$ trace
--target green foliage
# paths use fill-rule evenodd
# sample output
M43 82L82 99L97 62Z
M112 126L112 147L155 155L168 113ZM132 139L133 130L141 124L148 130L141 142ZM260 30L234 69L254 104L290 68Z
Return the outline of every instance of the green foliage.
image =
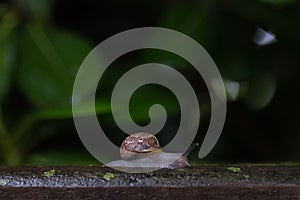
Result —
M45 176L49 178L50 177L51 177L55 174L55 170L53 168L52 170L46 171L44 173Z
M250 80L248 87L248 91L246 95L245 101L248 106L254 109L261 109L265 107L272 99L276 89L276 81L273 75L269 74L262 73Z
M17 0L20 7L22 7L23 11L29 16L33 19L36 20L43 21L48 19L50 14L50 10L51 6L50 6L53 1L54 0L38 0L40 1L32 0Z
M87 42L69 33L60 31L53 29L45 29L39 24L32 25L28 25L21 41L20 60L20 65L18 73L18 78L20 86L25 94L34 105L43 108L61 108L71 106L72 93L72 89L76 74L81 63L91 49Z
M102 177L106 180L109 181L116 176L112 173L108 172Z
M0 23L0 102L5 96L10 86L12 75L14 56L15 58L15 53L14 44L15 34L14 30L15 30L17 24L17 20L15 15L14 14L9 12L4 15L1 22Z
M246 179L249 179L250 177L250 175L244 175L245 180Z
M299 0L219 1L156 1L151 8L145 8L145 15L137 18L134 12L129 12L129 18L122 18L122 24L129 26L118 29L118 23L115 27L114 19L119 19L118 12L97 13L97 8L91 12L84 10L76 10L76 16L83 12L85 17L76 18L64 9L70 6L65 1L53 0L18 0L0 3L0 165L85 165L98 163L87 152L79 148L76 142L77 135L72 123L72 112L71 107L73 83L79 66L89 52L98 42L92 44L91 40L101 41L114 33L138 26L159 26L174 29L190 36L201 44L213 58L227 83L228 107L238 105L238 117L229 118L226 132L234 132L236 122L242 130L227 140L224 148L229 156L231 148L225 148L232 145L236 139L240 145L249 147L252 142L254 146L258 142L245 139L245 135L251 135L254 139L255 133L260 134L261 127L256 126L261 120L255 117L249 121L246 115L265 112L264 108L271 106L275 96L281 96L280 112L277 121L285 128L277 132L291 133L297 132L298 128L291 128L298 115L292 116L288 119L283 119L292 98L287 99L284 95L297 93L298 89L297 84L291 84L290 76L296 83L299 63L297 51L299 46ZM107 121L106 128L114 133L116 138L120 132L111 117L110 98L111 92L105 91L113 88L117 77L126 72L126 68L136 61L164 63L175 68L186 76L193 83L202 106L200 127L207 128L201 123L209 119L209 99L205 101L202 94L207 92L204 87L194 80L200 79L182 58L168 55L164 52L154 53L143 53L127 58L113 68L113 73L104 78L107 82L103 93L97 94L95 108L97 114ZM179 123L174 119L178 113L178 103L173 96L164 90L143 87L134 93L129 105L133 121L144 125L149 122L148 110L151 105L158 103L163 104L171 118L168 131L173 133ZM275 33L278 43L263 47L256 44L252 40L257 27ZM82 105L79 112L83 117L90 114L91 105ZM278 146L271 151L267 135L264 143L260 140L262 146L274 153ZM68 140L72 147L56 143L64 139ZM238 173L240 168L230 167L228 170ZM110 180L114 176L108 173L103 179ZM299 137L293 140L298 147ZM136 8L135 2L126 2ZM75 7L80 7L80 3L73 2ZM149 16L147 9L156 14ZM90 38L80 36L79 31ZM276 138L281 143L283 136ZM264 119L270 119L270 112ZM169 142L168 135L163 140ZM0 179L0 185L6 182ZM274 107L279 110L278 104ZM89 84L85 84L88 90ZM299 102L294 100L295 105Z
M226 168L230 171L231 171L235 173L238 173L242 170L240 168L236 167L230 167Z
M33 128L46 119L63 119L72 117L72 112L71 108L73 84L79 67L85 57L92 48L88 41L72 33L57 28L47 23L40 22L47 19L46 14L41 18L40 16L41 12L49 13L46 5L51 1L41 1L36 4L34 1L28 0L28 5L24 2L17 2L25 14L29 14L32 18L24 23L22 20L23 15L18 15L7 7L2 7L1 11L0 32L0 141L0 163L11 165L18 165L25 161L30 150L53 134L36 137L37 133L32 132ZM22 107L20 113L9 100L16 98L9 93L13 86L18 88L30 104ZM95 106L98 113L105 113L109 111L107 102L98 99ZM86 108L89 105L82 105L82 115L90 114ZM3 112L4 104L10 107ZM18 117L15 117L15 113L18 113Z

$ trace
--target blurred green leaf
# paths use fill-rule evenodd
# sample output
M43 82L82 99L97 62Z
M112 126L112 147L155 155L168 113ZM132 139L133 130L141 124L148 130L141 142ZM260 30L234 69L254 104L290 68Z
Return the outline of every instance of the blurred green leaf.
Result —
M212 9L214 6L215 2L211 1L194 1L187 3L182 2L178 2L165 12L160 21L159 26L173 29L181 32L193 38L209 51L213 46L217 44L215 40L217 36L218 31L218 26L216 25L218 22L214 14L212 16L213 11ZM176 42L175 40L171 42Z
M20 6L27 14L27 15L31 16L36 19L40 21L49 17L52 0L37 0L39 1L33 0L17 0L18 6Z
M238 173L242 170L240 168L236 167L230 167L226 168L230 171L231 171L235 173Z
M7 12L8 8L7 4L0 3L0 17L2 18L5 14Z
M51 177L55 174L55 170L53 168L52 170L46 171L44 173L45 176L49 178L50 177Z
M20 65L18 73L18 80L21 88L32 104L38 107L50 109L65 108L71 109L72 93L73 85L77 71L82 62L91 49L90 45L84 40L70 33L48 28L49 29L44 29L41 25L37 24L27 26L27 29L23 36L21 45L20 56Z
M82 116L90 115L92 113L90 109L93 108L95 108L96 113L107 114L105 113L110 113L111 111L109 104L111 104L108 102L99 100L95 100L95 105L91 106L92 105L81 105L81 106L76 108L76 113ZM62 108L56 108L44 109L39 112L39 118L44 119L51 119L64 118L71 117L73 116L72 111L69 107L66 107Z
M3 18L0 23L0 103L2 99L3 99L7 92L10 85L11 78L13 66L13 62L15 57L14 44L14 32L13 32L17 24L17 22L16 17L12 14L14 13L7 13Z
M108 172L102 177L106 180L109 181L116 176L112 173Z
M274 95L276 88L276 81L273 75L268 73L263 73L261 74L260 74L249 82L248 89L248 91L245 96L245 103L250 107L253 109L260 109L266 106L272 99Z

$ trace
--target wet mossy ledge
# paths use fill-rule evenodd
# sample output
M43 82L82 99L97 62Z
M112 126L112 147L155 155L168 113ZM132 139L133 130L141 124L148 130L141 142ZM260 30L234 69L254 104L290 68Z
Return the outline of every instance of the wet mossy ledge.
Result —
M161 169L153 172L145 173L127 173L100 166L92 167L0 167L0 199L157 199L161 198L166 199L272 199L300 199L300 165L205 165L182 169Z

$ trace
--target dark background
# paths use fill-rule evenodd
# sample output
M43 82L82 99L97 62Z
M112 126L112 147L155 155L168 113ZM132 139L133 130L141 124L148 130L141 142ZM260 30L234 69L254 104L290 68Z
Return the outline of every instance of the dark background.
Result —
M191 157L194 163L203 162L300 162L299 102L300 30L300 2L296 0L255 0L249 1L227 0L195 0L187 1L171 0L149 1L113 1L79 0L75 1L67 0L13 0L0 2L0 118L0 164L8 165L86 165L99 163L85 149L78 136L72 120L71 103L72 88L76 73L85 56L98 44L107 38L122 31L138 27L153 26L169 28L179 31L191 37L200 43L212 57L226 82L237 84L239 88L236 98L228 95L228 109L224 130L215 148L205 159L197 160L197 150ZM150 62L164 63L180 71L189 81L197 93L201 106L201 119L199 132L194 141L201 143L208 125L210 105L207 89L202 79L186 61L179 57L170 53L158 50L140 50L124 55L113 63L105 73L99 84L96 108L98 115L104 119L101 124L107 132L114 133L111 139L118 146L126 135L116 127L111 114L109 100L114 83L133 66ZM148 108L155 103L162 103L169 113L167 123L158 136L163 146L169 142L178 127L180 117L178 103L174 95L166 88L156 85L146 85L138 90L134 95L130 106L133 118L140 125L148 123ZM258 29L273 33L276 38L273 43L262 45L256 42Z

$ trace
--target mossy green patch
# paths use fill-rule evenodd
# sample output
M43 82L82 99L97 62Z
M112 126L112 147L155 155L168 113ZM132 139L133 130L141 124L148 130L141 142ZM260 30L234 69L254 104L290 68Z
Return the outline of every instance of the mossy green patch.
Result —
M244 175L245 180L246 179L249 179L251 177L248 175Z
M103 176L104 179L108 181L115 177L116 176L112 173L108 172Z
M231 171L235 173L238 173L242 170L240 168L236 167L230 167L226 168L230 171Z
M54 175L55 174L55 170L53 168L52 170L46 171L44 173L45 176L49 178L50 177Z

